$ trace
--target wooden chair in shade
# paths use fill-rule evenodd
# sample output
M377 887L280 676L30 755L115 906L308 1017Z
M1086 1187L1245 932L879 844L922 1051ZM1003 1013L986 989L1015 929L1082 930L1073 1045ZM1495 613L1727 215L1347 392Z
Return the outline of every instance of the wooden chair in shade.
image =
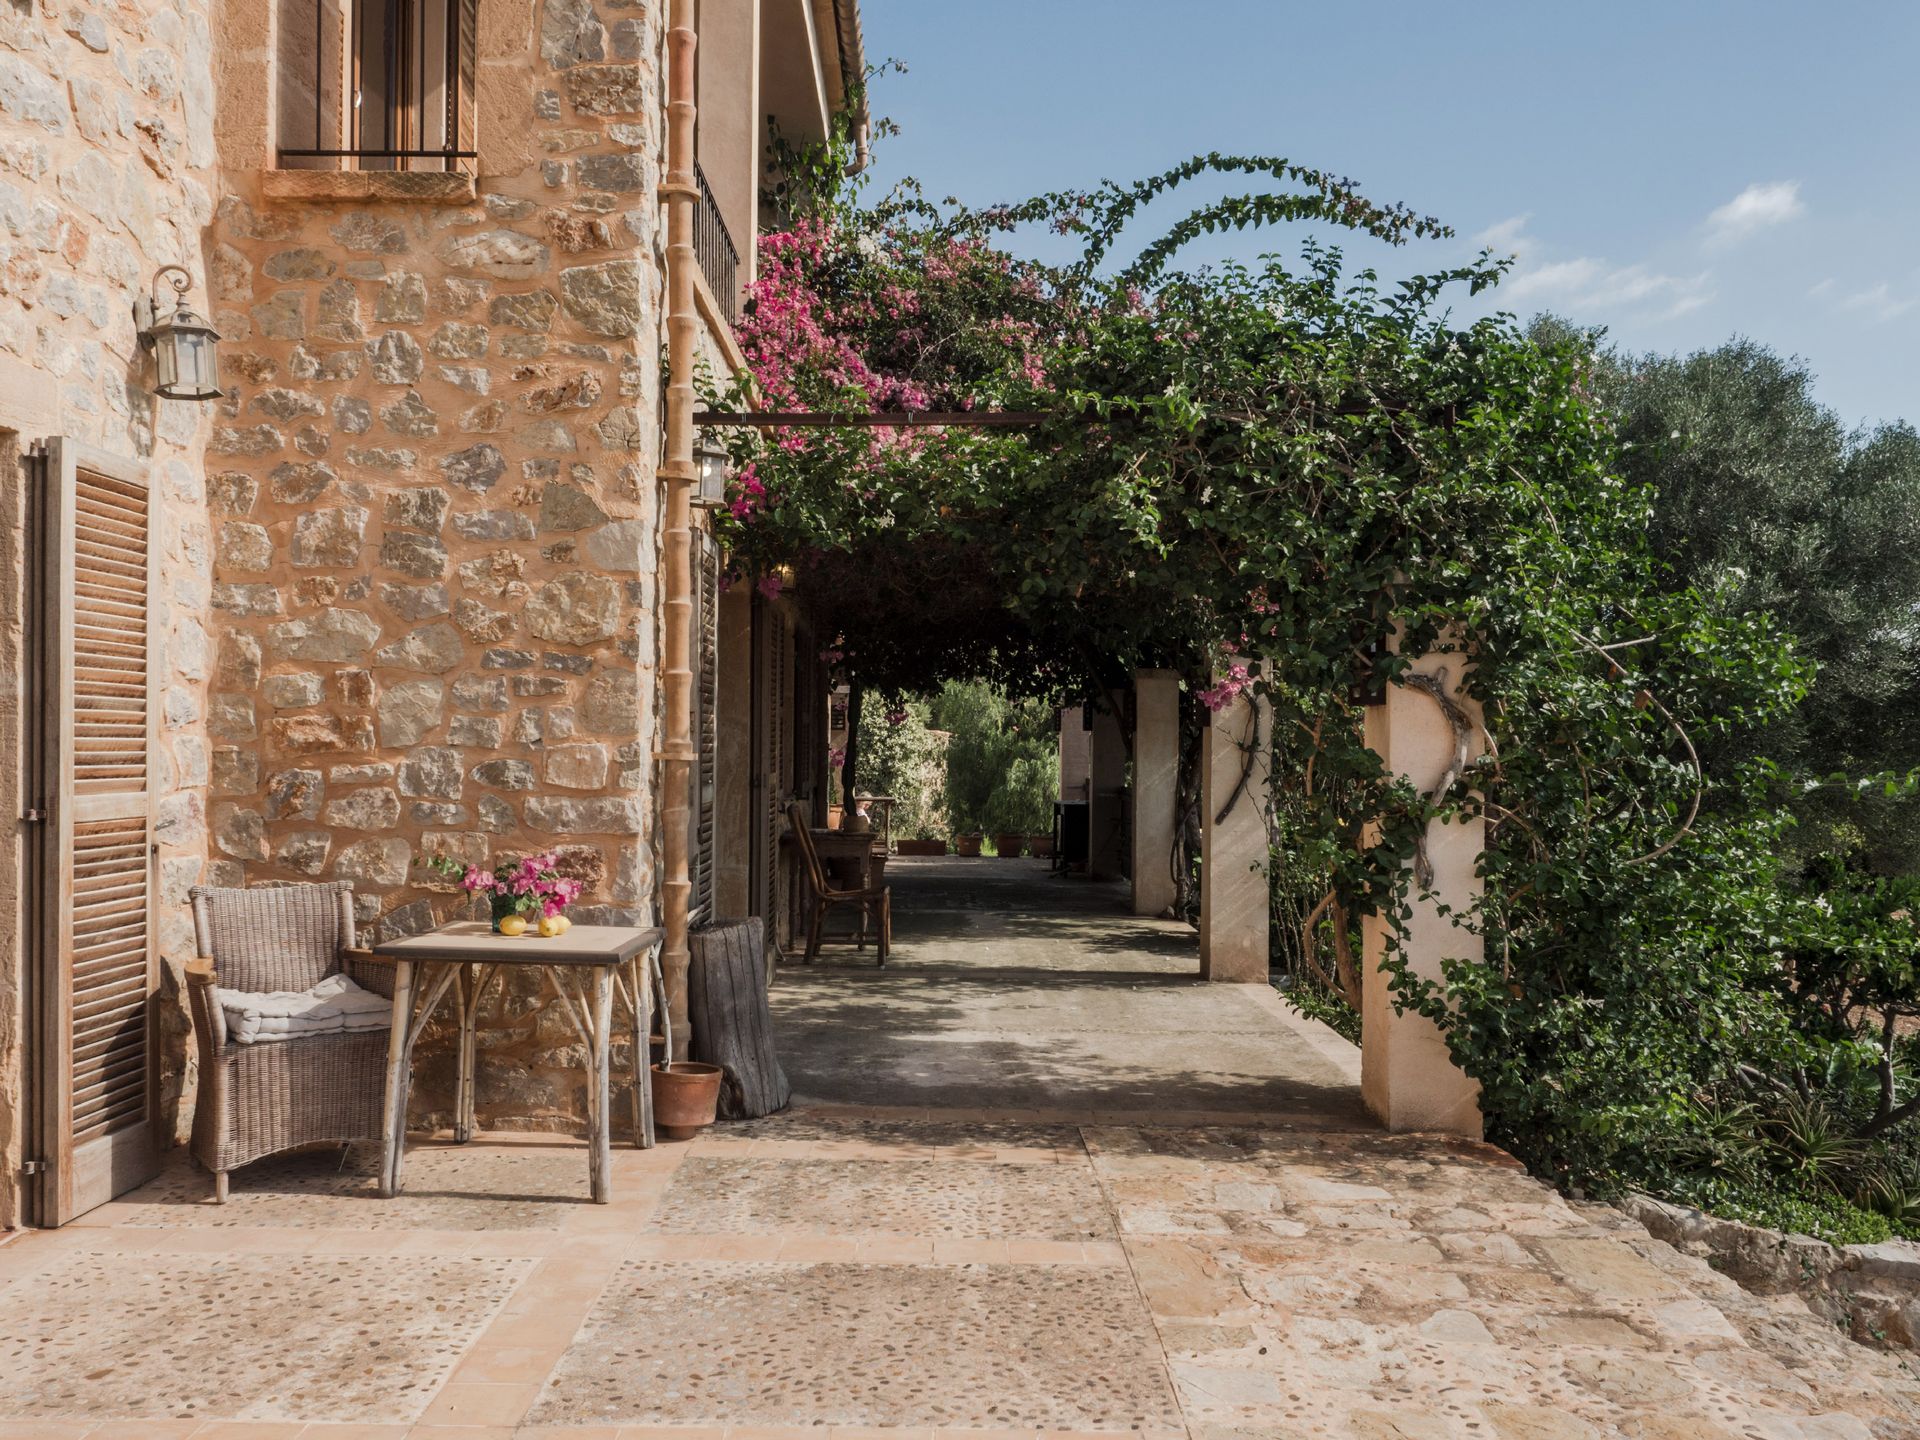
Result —
M825 917L835 905L857 907L862 921L856 939L863 946L867 921L873 921L879 965L884 966L890 952L891 934L890 889L883 884L862 888L844 889L835 887L814 844L805 806L797 802L789 806L787 812L790 828L801 853L808 891L806 961L811 963L817 955L822 941Z

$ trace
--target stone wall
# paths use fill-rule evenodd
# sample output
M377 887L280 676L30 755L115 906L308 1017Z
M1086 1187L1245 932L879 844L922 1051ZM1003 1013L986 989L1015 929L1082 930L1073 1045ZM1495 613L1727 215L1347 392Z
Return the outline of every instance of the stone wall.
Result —
M1686 1253L1704 1259L1745 1288L1759 1295L1798 1295L1813 1310L1858 1341L1880 1347L1920 1350L1920 1245L1905 1242L1836 1246L1807 1235L1789 1234L1718 1217L1642 1194L1631 1194L1620 1205L1653 1236Z
M257 174L234 174L212 230L211 271L231 393L208 442L206 468L214 531L213 627L220 637L209 704L211 876L226 884L350 879L369 935L409 933L468 910L466 899L420 864L434 855L482 864L553 847L587 887L579 919L653 919L659 446L661 45L657 8L550 0L542 7L483 4L479 186L470 203L270 201ZM481 1123L554 1124L583 1112L574 1035L549 998L528 983L482 1028ZM417 1093L422 1119L445 1115L447 1061L429 1049Z
M27 802L19 787L24 498L17 464L26 444L48 435L69 435L119 457L150 461L157 500L161 586L152 603L161 644L162 741L155 768L161 796L160 943L167 979L162 1001L163 1098L170 1122L182 1099L186 1027L176 980L193 947L183 899L205 856L204 794L211 763L203 716L212 659L207 613L212 557L198 457L208 406L152 400L152 364L136 345L130 307L162 263L185 265L203 299L202 243L217 191L208 6L198 0L0 0L0 814L18 815ZM21 957L17 924L0 926L0 1227L19 1219L13 1180L21 1159ZM21 832L10 820L0 831L0 913L17 917Z

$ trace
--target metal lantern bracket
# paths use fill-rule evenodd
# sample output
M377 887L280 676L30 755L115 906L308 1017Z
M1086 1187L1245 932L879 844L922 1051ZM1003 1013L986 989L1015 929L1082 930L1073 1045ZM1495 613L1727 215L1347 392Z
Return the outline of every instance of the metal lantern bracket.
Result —
M192 310L185 299L192 282L189 272L181 265L161 265L152 278L150 295L136 299L132 307L138 342L143 350L155 356L159 380L154 392L162 398L194 400L220 399L215 344L221 336ZM161 315L160 285L163 278L177 293L170 313ZM190 368L182 375L183 360Z

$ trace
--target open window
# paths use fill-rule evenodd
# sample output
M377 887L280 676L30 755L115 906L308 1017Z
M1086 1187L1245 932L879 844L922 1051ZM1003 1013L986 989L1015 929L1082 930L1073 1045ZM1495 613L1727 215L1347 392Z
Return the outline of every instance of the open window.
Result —
M277 163L281 168L339 170L471 171L475 157L475 66L478 0L279 0Z

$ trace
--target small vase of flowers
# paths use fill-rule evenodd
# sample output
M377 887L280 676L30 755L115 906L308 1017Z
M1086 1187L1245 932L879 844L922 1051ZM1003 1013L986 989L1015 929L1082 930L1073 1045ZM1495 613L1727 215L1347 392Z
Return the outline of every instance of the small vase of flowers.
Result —
M563 911L581 894L582 882L557 873L558 855L548 851L499 864L491 871L447 857L428 857L427 865L457 882L467 893L488 898L493 931L506 935L521 935L532 929L546 938L564 933L572 924Z

